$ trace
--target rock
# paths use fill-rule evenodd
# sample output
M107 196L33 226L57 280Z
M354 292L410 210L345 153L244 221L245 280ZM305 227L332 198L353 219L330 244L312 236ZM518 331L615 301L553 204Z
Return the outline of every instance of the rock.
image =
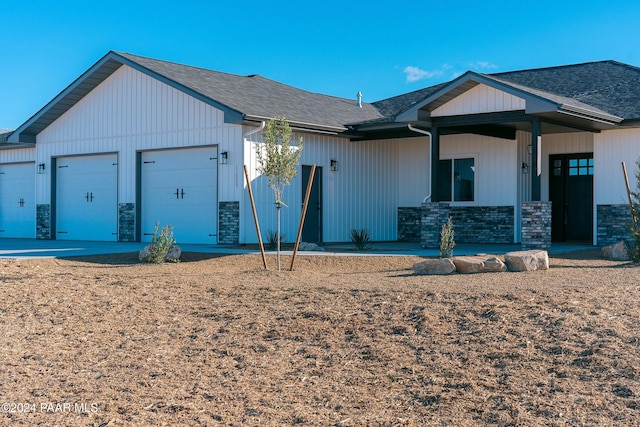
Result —
M149 262L151 257L150 246L151 245L146 245L139 253L139 260L145 262Z
M484 270L482 271L489 272L503 272L507 271L507 267L504 262L500 259L495 257L487 258L484 262Z
M456 267L456 271L459 273L466 274L490 272L503 272L507 269L505 264L499 259L495 257L488 258L485 256L478 255L476 256L466 256L454 257L453 261Z
M300 242L298 246L298 250L303 251L324 251L324 249L320 247L316 244L314 243L304 242Z
M479 273L483 271L484 267L484 259L480 257L474 256L459 256L452 259L458 273L466 274Z
M509 271L516 272L524 271L547 270L549 267L548 253L544 250L527 250L525 251L516 251L505 254L505 262Z
M181 254L181 247L173 245L165 256L165 261L172 262L178 262L180 258ZM145 262L151 262L151 254L150 245L146 245L139 253L139 260Z
M165 261L172 262L177 262L180 260L181 254L181 249L179 246L175 245L174 246L173 245L165 256Z
M604 258L608 260L621 261L628 261L629 258L626 246L624 242L620 240L620 242L602 248L602 254Z
M428 259L424 261L414 264L413 267L414 272L419 275L446 275L454 273L457 270L452 260L448 258L438 258L436 259Z

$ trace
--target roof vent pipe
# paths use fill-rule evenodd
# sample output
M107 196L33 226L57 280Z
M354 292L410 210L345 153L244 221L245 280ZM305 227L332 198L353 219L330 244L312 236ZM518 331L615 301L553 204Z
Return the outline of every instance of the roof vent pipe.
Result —
M362 93L359 91L357 94L357 106L358 108L362 108Z

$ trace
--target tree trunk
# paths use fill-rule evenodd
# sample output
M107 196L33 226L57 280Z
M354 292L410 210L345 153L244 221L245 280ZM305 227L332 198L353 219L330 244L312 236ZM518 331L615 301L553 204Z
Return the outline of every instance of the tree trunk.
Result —
M277 216L277 258L276 256L277 262L277 271L281 271L280 257L281 243L280 221L280 212L281 206L280 201L276 202Z

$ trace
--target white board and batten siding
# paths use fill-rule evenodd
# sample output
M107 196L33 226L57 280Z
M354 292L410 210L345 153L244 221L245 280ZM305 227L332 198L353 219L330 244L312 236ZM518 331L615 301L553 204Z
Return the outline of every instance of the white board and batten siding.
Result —
M494 88L482 84L478 84L464 93L432 111L431 116L436 117L496 112L509 111L525 110L526 105L525 100Z
M517 155L518 151L516 141L471 134L462 134L458 135L445 135L440 138L440 159L473 157L475 161L475 202L454 202L454 204L484 206L513 206L517 196L517 186L519 165Z
M122 66L103 82L37 136L38 152L36 162L50 165L52 159L87 154L116 153L118 158L117 202L112 209L117 210L117 203L136 203L138 155L148 151L200 147L216 147L217 151L228 151L229 163L216 170L219 191L217 195L217 201L240 200L243 188L241 178L242 158L242 126L224 123L223 112L157 80L126 66ZM51 202L51 174L47 173L37 177L37 203L47 204Z
M415 195L411 195L409 189L400 190L400 142L391 140L367 141L351 141L340 137L311 134L295 134L295 138L304 137L304 149L301 159L301 165L316 165L322 168L322 225L324 242L348 242L351 229L368 229L373 241L397 240L397 213L400 197L405 201L410 200L417 207L426 192L426 183L416 186ZM256 172L257 164L254 143L262 140L259 133L250 136L245 143L245 161L250 172L252 189L255 198L263 237L269 230L276 231L276 212L272 191L268 186L267 180ZM298 175L283 194L283 201L290 207L281 209L282 232L288 242L295 239L303 201L301 170L299 166ZM241 242L252 243L257 240L247 194L242 202L247 208L242 211ZM330 171L330 163L333 158L338 161L339 171Z
M636 181L635 177L638 170L637 162L640 158L640 129L626 129L622 130L605 131L594 135L594 163L595 167L594 180L594 205L605 204L629 204L622 169L622 162L625 162L630 186L632 191L636 191Z

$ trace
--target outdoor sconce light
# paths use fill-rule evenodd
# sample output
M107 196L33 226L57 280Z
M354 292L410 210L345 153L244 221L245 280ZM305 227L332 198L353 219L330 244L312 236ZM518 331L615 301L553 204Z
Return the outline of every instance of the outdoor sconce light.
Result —
M337 160L335 159L331 159L330 164L330 170L333 171L338 171L339 169L339 165Z
M522 169L522 173L526 173L525 174L529 172L529 165L527 163L523 162L521 167Z
M223 151L220 153L219 160L220 164L227 164L228 162L228 153L227 151Z
M38 174L44 174L45 172L45 163L39 163L38 166Z

